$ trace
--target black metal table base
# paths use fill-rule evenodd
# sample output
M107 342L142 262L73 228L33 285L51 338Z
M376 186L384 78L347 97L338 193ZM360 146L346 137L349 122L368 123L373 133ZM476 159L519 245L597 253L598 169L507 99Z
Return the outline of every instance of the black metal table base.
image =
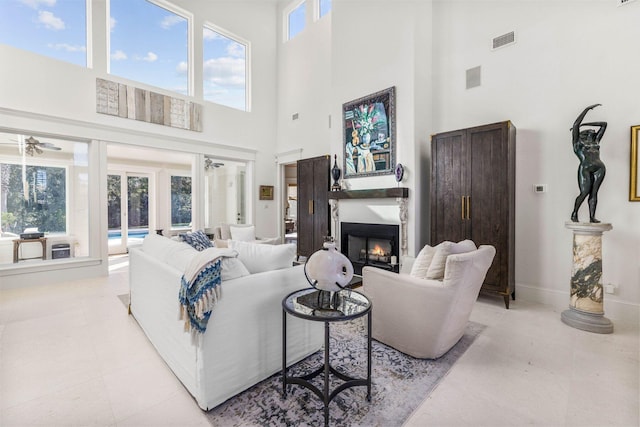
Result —
M367 313L367 378L354 378L338 371L330 364L329 349L329 339L330 335L329 322L325 321L324 352L324 364L314 371L308 374L299 377L291 376L287 376L286 357L286 312L283 310L283 367L282 371L283 391L283 398L286 398L288 384L297 384L307 388L319 397L324 403L324 421L325 426L329 426L329 404L338 394L348 388L359 386L367 386L367 401L371 402L371 351L372 347L371 334L371 312ZM329 387L329 382L330 374L334 375L345 382L340 385L330 392ZM322 391L309 381L321 374L324 376L323 389Z

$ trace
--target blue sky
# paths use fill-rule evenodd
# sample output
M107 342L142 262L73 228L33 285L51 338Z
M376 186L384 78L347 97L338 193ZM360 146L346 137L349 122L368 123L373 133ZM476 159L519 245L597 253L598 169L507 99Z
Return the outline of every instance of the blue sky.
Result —
M188 53L187 20L160 7L142 0L110 0L110 56L110 72L113 74L185 94L188 88L186 68Z
M79 65L86 66L86 45L85 2L81 0L66 1L62 2L54 0L0 0L0 42L44 55L61 59Z
M135 81L139 81L186 95L188 88L187 58L188 53L187 20L167 10L144 0L110 0L110 73ZM86 6L84 0L0 0L0 42L47 56L86 66ZM246 57L246 46L205 28L203 41L204 47L204 99L245 110Z

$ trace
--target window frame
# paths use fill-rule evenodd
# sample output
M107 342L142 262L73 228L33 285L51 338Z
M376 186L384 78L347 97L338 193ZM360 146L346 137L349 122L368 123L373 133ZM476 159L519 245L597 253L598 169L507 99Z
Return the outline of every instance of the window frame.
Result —
M84 28L85 29L84 34L85 39L84 42L84 48L85 58L84 65L75 63L56 56L43 54L39 52L28 49L10 44L6 45L18 49L29 52L33 54L65 63L89 69L93 69L93 54L92 56L93 48L92 25L93 20L92 7L92 0L84 0L85 5Z
M247 40L238 36L233 33L214 24L209 21L205 21L202 25L202 98L204 102L208 102L246 112L251 112L252 108L251 101L252 101L251 92L251 43ZM204 50L204 33L205 29L215 32L245 47L245 68L244 72L245 76L245 107L243 110L209 100L205 99L204 80L204 67L205 63Z
M165 0L142 0L175 14L187 20L187 91L186 95L163 87L156 86L147 82L134 80L130 78L117 75L111 73L111 0L106 0L106 71L108 75L112 77L142 84L147 86L156 87L162 90L184 96L195 97L194 46L194 14L176 5Z
M323 15L321 15L321 7L320 7L323 0L313 0L314 8L314 21L318 21L328 15L331 14L333 8L333 4L331 2L331 8Z
M177 226L173 224L172 212L171 211L173 194L172 189L172 181L173 177L187 178L191 179L191 207L190 205L191 224L193 224L194 210L194 205L193 200L195 195L194 192L194 180L193 175L189 173L184 171L172 170L168 170L169 195L168 199L170 203L169 210L169 227L171 231L184 231L192 229L190 225L184 226Z
M308 22L308 18L307 13L308 5L307 0L297 0L287 5L283 10L283 41L286 42L291 40L307 28ZM290 30L290 24L289 19L291 14L296 10L304 3L305 10L305 16L304 25L300 32L295 35L291 37L289 36ZM308 0L313 2L313 0Z
M64 170L65 192L65 228L64 232L52 232L45 230L39 230L53 236L70 234L69 232L70 226L74 219L75 213L71 207L73 202L72 197L72 192L74 189L70 187L72 181L70 176L74 165L70 163L56 159L52 159L29 157L29 161L25 162L27 167L44 168L56 168ZM4 160L0 160L0 164L13 165L13 166L22 167L22 163L19 157L20 156L12 157L5 157Z

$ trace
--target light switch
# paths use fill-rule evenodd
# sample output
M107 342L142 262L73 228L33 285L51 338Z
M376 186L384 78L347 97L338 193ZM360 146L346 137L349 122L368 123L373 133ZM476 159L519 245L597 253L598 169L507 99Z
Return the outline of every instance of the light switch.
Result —
M534 184L533 188L535 193L543 193L547 192L547 184Z

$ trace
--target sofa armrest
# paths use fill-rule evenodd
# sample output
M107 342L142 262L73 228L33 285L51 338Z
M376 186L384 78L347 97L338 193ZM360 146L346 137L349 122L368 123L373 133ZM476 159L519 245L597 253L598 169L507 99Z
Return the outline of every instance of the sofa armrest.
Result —
M402 313L408 323L418 322L423 323L434 315L436 319L449 309L449 303L454 295L453 288L445 287L443 281L417 278L407 274L399 274L373 267L363 267L363 291L371 300L375 310L376 305L385 305L385 313L391 313L395 316ZM427 305L432 315L426 315L424 309Z

